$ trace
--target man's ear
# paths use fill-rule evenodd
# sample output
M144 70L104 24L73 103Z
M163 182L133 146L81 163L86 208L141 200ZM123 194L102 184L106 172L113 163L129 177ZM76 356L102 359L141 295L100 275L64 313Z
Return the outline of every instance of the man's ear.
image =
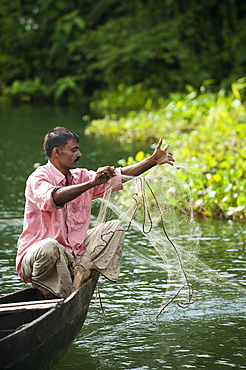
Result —
M55 146L52 150L52 155L56 156L54 157L59 157L60 155L60 148L56 147Z

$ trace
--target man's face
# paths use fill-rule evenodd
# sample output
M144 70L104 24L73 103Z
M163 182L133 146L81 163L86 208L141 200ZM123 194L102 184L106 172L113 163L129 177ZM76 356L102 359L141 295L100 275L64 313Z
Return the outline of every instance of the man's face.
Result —
M61 170L66 172L66 171L70 169L77 168L78 162L80 158L82 155L79 149L79 145L77 141L70 140L65 146L64 148L59 148L59 165Z

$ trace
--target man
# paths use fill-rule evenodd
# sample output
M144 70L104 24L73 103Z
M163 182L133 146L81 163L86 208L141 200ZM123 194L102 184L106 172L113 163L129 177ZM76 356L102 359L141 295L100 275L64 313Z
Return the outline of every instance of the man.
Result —
M23 231L18 241L18 250L16 264L18 274L26 282L31 282L47 299L55 296L66 297L84 281L90 274L92 270L97 270L112 281L117 281L119 270L124 238L124 231L119 221L111 221L88 231L90 220L92 198L102 198L109 184L112 192L121 189L124 176L137 176L156 165L167 163L173 166L174 160L172 155L167 153L168 145L161 149L162 139L158 143L152 156L136 164L116 169L110 166L101 167L96 171L78 168L78 162L82 155L79 148L79 137L74 132L63 127L57 127L47 133L44 140L44 150L49 160L46 165L38 167L28 178L25 191L26 201Z

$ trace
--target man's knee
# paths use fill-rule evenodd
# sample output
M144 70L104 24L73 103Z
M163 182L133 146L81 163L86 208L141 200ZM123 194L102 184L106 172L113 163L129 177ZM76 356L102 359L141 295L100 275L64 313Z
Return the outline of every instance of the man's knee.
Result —
M44 256L48 256L51 258L57 257L57 252L59 244L55 239L50 238L46 238L46 239L40 241L35 244L33 253L34 252L36 251L41 256L46 255Z
M27 252L23 259L22 264L22 273L25 279L30 280L33 274L34 265L38 265L41 271L50 270L57 260L59 258L58 243L55 239L49 238L40 241L30 247Z

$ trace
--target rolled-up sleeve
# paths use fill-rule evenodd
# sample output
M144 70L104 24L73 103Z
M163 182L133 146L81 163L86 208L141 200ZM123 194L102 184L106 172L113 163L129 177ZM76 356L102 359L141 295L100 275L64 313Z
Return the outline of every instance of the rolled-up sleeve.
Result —
M53 194L58 188L58 187L53 185L43 176L34 176L30 178L29 178L26 189L26 198L28 198L31 202L35 203L38 208L43 211L54 211L62 207L58 206L54 203Z

